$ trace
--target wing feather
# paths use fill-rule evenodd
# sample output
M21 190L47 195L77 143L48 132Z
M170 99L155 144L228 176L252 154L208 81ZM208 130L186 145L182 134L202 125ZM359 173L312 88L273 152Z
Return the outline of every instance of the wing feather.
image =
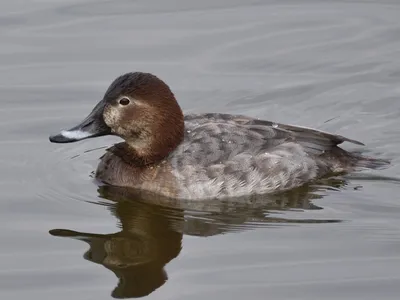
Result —
M196 124L200 126L209 123L218 124L223 127L225 124L230 125L229 131L235 129L235 124L237 127L237 131L243 130L252 133L261 134L263 139L270 142L266 144L274 145L279 144L278 140L282 142L288 141L297 142L305 148L311 153L315 154L319 154L331 149L336 146L344 142L348 142L359 145L364 145L362 142L339 135L332 134L327 132L306 127L284 124L265 120L261 120L241 115L235 115L214 113L189 115L184 118L191 123Z

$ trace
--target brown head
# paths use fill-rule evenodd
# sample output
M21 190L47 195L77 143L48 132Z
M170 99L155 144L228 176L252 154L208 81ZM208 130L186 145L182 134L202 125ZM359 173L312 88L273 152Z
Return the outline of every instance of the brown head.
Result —
M138 163L150 163L162 159L178 146L184 137L184 121L182 111L168 85L154 75L147 73L136 72L125 74L115 79L106 92L103 99L98 103L90 114L78 125L68 130L63 130L58 134L50 137L51 142L60 143L73 142L92 137L110 134L119 136L125 140Z

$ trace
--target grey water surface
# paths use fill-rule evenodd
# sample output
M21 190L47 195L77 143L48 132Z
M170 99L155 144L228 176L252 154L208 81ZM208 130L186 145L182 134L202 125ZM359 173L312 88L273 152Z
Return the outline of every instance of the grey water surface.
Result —
M256 0L163 0L111 1L75 0L64 1L26 0L3 0L0 4L0 241L0 299L103 299L145 297L149 299L398 299L400 289L400 1L391 0L284 0L280 1ZM129 71L143 71L155 73L169 84L185 112L219 112L238 113L274 121L313 127L363 141L367 147L342 146L393 161L385 170L366 171L331 179L253 204L236 203L167 203L154 199L139 199L123 190L110 187L99 188L93 180L92 173L106 148L120 139L105 137L64 145L49 143L48 136L81 120L102 97L114 77Z

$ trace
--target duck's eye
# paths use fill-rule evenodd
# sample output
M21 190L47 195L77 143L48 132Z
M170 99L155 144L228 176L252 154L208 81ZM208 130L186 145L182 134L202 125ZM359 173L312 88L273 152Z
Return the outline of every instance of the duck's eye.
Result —
M119 104L125 106L129 104L130 102L131 101L127 98L122 98L119 100Z

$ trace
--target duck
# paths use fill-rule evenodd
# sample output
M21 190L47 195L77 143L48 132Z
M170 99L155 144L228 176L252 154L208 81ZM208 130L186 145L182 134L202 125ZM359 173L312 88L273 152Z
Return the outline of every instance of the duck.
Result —
M339 145L346 142L364 146L362 142L334 134L306 127L284 124L241 115L214 112L183 114L182 110L169 86L161 79L154 74L143 72L129 72L118 77L110 84L103 97L83 121L71 128L50 136L49 140L53 143L68 143L108 135L116 135L124 140L109 147L101 157L94 177L102 184L133 189L172 199L191 200L215 200L273 194L290 190L326 177L355 171L359 168L379 168L390 163L384 159L367 157L342 149Z

